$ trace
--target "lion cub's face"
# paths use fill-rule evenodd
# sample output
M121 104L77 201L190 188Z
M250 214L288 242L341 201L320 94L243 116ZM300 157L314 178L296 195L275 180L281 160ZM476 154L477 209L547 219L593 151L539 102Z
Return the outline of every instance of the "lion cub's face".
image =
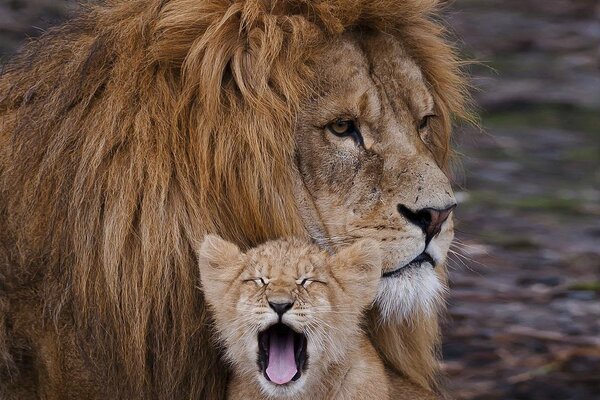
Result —
M375 296L381 272L381 260L377 243L369 240L360 241L334 256L329 256L318 248L295 239L271 242L251 250L244 255L235 245L211 234L205 240L199 252L199 264L204 294L213 311L219 336L224 341L228 358L233 365L236 373L257 381L265 394L273 396L288 396L296 394L319 377L330 363L342 361L353 341L360 332L360 320L363 309L371 304Z

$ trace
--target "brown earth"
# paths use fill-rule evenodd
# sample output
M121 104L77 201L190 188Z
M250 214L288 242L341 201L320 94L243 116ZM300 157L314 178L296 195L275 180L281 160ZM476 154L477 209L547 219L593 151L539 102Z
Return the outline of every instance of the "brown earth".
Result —
M448 3L447 19L462 41L461 46L466 57L482 63L470 66L483 128L463 127L457 136L457 147L461 155L455 174L457 194L461 203L457 213L457 241L450 261L452 287L449 318L445 328L444 363L450 389L458 399L592 400L600 398L600 2L593 0L458 0ZM67 0L0 0L0 59L7 59L27 37L39 35L44 29L62 20L74 2Z
M463 156L459 176L461 204L458 210L458 240L452 258L450 316L445 332L444 357L450 385L457 399L474 399L582 400L600 398L600 8L596 0L459 0L452 4L449 17L453 27L463 39L465 55L483 62L487 66L473 66L475 97L482 112L483 133L465 127L458 136L458 147Z

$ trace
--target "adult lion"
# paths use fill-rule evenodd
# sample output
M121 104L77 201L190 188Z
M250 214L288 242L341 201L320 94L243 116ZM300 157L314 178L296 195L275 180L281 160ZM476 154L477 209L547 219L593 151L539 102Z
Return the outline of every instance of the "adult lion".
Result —
M452 236L451 212L455 200L442 169L448 156L451 114L463 114L464 83L455 57L433 17L436 0L114 0L86 9L78 18L26 46L0 79L0 398L222 398L227 376L211 337L210 320L198 289L194 250L205 233L214 232L245 247L286 235L307 235L323 246L338 247L362 237L379 238L386 253L384 275L370 326L372 339L389 367L425 388L433 387L437 368L435 353L438 336L436 310L445 280L443 264Z

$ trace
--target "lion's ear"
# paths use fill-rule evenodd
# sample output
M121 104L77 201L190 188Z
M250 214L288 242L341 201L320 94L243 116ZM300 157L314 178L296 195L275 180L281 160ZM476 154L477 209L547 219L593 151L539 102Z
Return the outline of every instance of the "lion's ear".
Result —
M243 254L238 246L225 240L219 236L210 234L206 236L203 241L198 252L198 258L200 273L203 280L205 275L210 279L227 280L230 275L236 275L231 271L238 269L243 258Z
M377 241L370 239L363 239L342 250L330 259L331 272L342 286L345 293L350 294L362 303L370 304L374 298L381 275L382 261L381 249Z

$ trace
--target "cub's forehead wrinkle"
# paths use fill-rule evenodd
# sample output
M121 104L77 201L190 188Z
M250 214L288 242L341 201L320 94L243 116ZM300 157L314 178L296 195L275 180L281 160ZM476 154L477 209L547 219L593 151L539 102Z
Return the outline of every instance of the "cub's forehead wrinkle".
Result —
M315 253L311 254L310 259L312 269L318 269L322 268L327 261L328 259L328 254L323 250L319 249L319 251Z
M324 270L324 262L323 257L312 257L308 260L300 265L296 272L298 278L305 277L318 277Z
M260 263L254 262L250 262L245 268L243 273L243 277L244 275L248 278L253 278L264 277L267 275L263 269Z

